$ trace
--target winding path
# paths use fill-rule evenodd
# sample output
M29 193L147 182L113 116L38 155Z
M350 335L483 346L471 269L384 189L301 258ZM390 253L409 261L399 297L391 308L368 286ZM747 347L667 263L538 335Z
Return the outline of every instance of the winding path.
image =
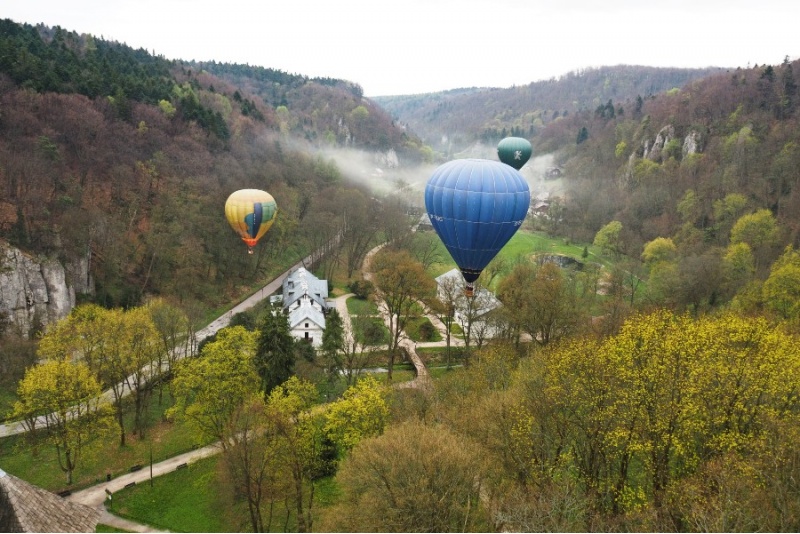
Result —
M221 452L219 446L212 444L153 464L152 469L148 466L138 471L121 475L111 480L73 493L66 498L72 501L98 508L102 511L100 523L133 532L166 532L144 524L135 522L114 515L105 506L107 499L113 511L113 494L131 484L145 483L152 477L159 476L185 467L190 463ZM201 341L229 325L233 315L250 309L280 288L285 278L294 270L311 263L311 255L300 261L204 328L197 332L197 340ZM416 370L416 376L414 380L397 384L396 387L405 388L411 387L429 391L433 388L429 372L416 351L417 344L401 332L400 345L408 354ZM342 318L347 335L352 335L352 326L346 303L353 294L346 294L335 299L335 305ZM0 425L0 437L21 433L27 431L21 422ZM371 250L367 255L362 266L364 278L371 281L373 275L369 270L369 263L374 254L381 249L383 244ZM378 306L382 317L388 326L389 316L385 304L381 299ZM443 331L444 325L434 317L428 317L439 330ZM440 346L445 342L420 343L420 346Z

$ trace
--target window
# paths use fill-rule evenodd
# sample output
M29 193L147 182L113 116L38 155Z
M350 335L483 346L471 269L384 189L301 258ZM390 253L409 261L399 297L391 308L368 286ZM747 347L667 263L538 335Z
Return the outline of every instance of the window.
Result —
M309 328L309 323L305 323L305 328Z

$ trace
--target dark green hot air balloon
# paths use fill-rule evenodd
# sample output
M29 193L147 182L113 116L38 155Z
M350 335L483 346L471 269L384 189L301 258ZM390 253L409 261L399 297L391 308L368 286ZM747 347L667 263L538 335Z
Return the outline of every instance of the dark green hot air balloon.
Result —
M532 153L532 148L530 142L525 139L517 137L508 137L501 140L497 147L498 158L504 163L512 167L517 170L521 169L529 159Z

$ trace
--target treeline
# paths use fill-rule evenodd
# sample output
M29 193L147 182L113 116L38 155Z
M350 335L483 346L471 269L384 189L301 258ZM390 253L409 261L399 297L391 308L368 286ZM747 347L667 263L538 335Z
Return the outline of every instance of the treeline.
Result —
M203 106L195 97L174 94L177 82L171 72L176 63L152 55L143 49L135 50L125 45L67 31L59 27L51 29L43 26L20 25L6 19L0 22L0 72L7 73L17 85L39 92L51 92L63 94L79 94L92 99L108 96L118 115L124 120L131 120L130 100L155 106L162 102L173 102L181 117L195 122L221 139L230 137L225 122L220 114Z
M97 39L90 35L67 31L59 27L51 28L40 25L19 24L3 18L0 22L0 71L8 75L16 84L40 92L52 92L65 94L76 93L92 98L110 96L122 92L130 99L150 104L157 104L160 99L168 99L174 83L170 71L174 63L158 56L154 56L142 49L136 50L123 44Z
M410 125L411 129L433 147L445 151L447 147L438 145L444 135L454 144L453 150L457 152L475 142L490 129L510 131L515 128L524 133L523 137L534 139L545 125L561 117L587 110L592 110L611 99L618 102L632 101L638 96L646 98L676 87L682 87L690 81L707 76L720 70L715 68L695 69L661 68L622 65L571 72L561 77L509 88L489 88L452 91L422 95L379 97L375 100L401 121Z
M358 84L328 77L312 77L296 74L290 74L280 70L257 66L210 61L204 62L188 62L190 66L205 70L217 76L229 79L238 85L246 85L257 81L259 89L257 93L268 103L274 107L290 105L286 94L294 89L298 89L309 82L314 82L324 86L335 87L339 86L348 88L356 99L360 99L363 95L363 90Z

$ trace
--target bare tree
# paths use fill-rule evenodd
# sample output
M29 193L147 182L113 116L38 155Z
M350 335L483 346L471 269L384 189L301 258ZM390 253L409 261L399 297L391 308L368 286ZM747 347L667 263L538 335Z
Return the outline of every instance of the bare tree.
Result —
M480 279L476 281L473 296L466 296L463 291L458 296L456 303L456 318L463 331L465 344L468 353L473 337L474 330L480 329L481 345L488 331L485 322L480 318L495 307L496 299L490 292L483 287Z
M574 280L563 273L561 268L552 263L546 263L540 266L520 263L513 270L500 284L498 295L506 308L513 311L513 315L507 315L518 329L528 334L537 342L544 345L575 331L579 323L578 300Z
M352 277L354 272L360 267L370 247L374 244L377 233L380 227L381 213L381 206L376 199L368 197L360 191L354 189L339 192L335 198L339 208L338 212L341 218L342 236L341 243L345 253L348 278Z
M415 306L419 306L418 301L425 301L435 290L435 283L427 274L420 263L413 258L407 251L403 250L384 249L373 258L372 267L376 284L386 305L389 317L389 329L390 333L389 350L388 381L391 381L394 361L398 350L400 337L409 319L413 314Z
M440 252L441 248L440 241L437 237L430 233L416 233L410 244L410 252L423 266L426 270L433 264L441 261L442 257Z
M452 276L446 276L439 279L436 299L431 299L428 303L428 307L445 326L446 336L446 353L447 367L451 368L451 346L452 328L459 297L463 295L463 285L459 283L457 278Z
M364 334L367 329L367 325L372 323L372 318L365 316L356 316L351 318L350 326L345 326L345 336L344 349L342 353L342 370L344 374L348 385L352 385L359 377L371 358L371 353L375 351L379 340L374 339L370 336Z

